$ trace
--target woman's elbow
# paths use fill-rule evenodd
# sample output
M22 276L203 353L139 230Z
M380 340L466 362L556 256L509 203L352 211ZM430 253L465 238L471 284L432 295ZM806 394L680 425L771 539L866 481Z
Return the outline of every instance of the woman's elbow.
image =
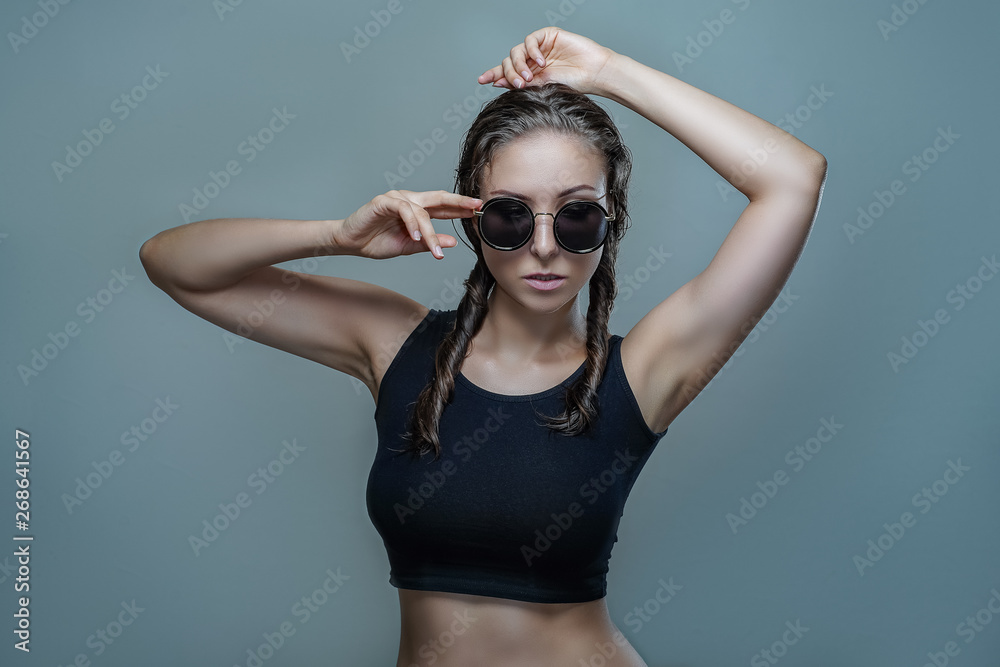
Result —
M145 241L141 246L138 253L140 262L150 281L155 285L163 290L163 278L158 269L157 252L157 243L156 236Z

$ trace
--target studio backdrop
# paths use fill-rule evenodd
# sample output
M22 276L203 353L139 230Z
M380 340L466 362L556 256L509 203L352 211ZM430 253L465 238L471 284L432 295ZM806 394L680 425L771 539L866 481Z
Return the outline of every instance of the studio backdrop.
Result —
M998 6L992 2L724 0L661 3L582 0L488 4L402 0L360 2L200 0L162 2L11 0L0 7L2 99L2 399L0 596L2 665L392 665L399 640L399 607L384 548L366 512L365 487L377 445L371 392L346 374L228 333L181 308L146 278L137 253L143 242L164 229L211 218L341 219L388 189L453 190L460 139L483 104L503 91L476 81L534 29L558 25L710 92L790 132L827 157L829 174L819 214L803 254L773 306L657 446L629 497L610 564L608 604L613 620L652 667L663 665L996 666L1000 655L1000 353L1000 233L997 198ZM612 114L634 155L630 228L621 248L611 332L621 334L708 265L748 200L670 134L612 100L595 98ZM438 261L426 253L380 261L348 256L304 258L282 268L377 283L439 310L456 308L475 255L461 243ZM261 302L259 317L280 316L279 305ZM438 231L456 234L450 221L436 221Z

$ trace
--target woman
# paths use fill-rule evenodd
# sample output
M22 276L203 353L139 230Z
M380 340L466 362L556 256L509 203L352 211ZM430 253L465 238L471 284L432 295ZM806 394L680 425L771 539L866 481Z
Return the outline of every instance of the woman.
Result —
M376 197L342 221L237 219L201 221L165 231L145 243L139 254L150 279L185 308L225 329L340 370L366 382L376 402L379 445L368 486L368 510L386 545L401 606L402 629L397 666L536 665L646 665L608 616L605 575L623 504L640 469L667 428L732 354L781 291L807 240L825 183L826 159L795 137L737 107L576 34L550 26L531 33L478 82L509 89L486 105L464 139L454 193L393 191ZM709 266L644 316L623 338L606 328L616 292L615 258L628 221L627 196L631 157L607 114L584 94L604 96L630 108L675 136L748 197L749 202ZM456 311L438 312L376 284L279 270L274 264L318 254L384 259L426 251L441 260L458 239L434 231L433 219L460 218L478 259ZM589 282L590 302L586 317L580 312L579 291ZM257 303L275 302L272 317L261 316Z

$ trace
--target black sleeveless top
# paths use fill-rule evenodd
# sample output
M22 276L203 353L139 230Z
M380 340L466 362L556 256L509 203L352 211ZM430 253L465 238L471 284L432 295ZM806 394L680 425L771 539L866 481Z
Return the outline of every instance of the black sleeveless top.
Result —
M367 512L385 544L391 569L389 583L398 588L470 594L544 603L586 602L604 597L609 562L623 508L634 481L665 431L654 433L645 422L624 373L620 355L621 336L612 335L606 369L599 391L598 417L589 431L571 438L548 429L536 414L556 416L563 412L565 388L585 370L583 365L556 387L529 395L502 395L479 388L461 374L456 379L453 398L442 413L439 430L442 455L436 462L430 453L415 461L409 452L401 452L416 397L431 378L437 345L454 327L456 312L432 309L408 337L384 374L374 415L379 444L367 485Z

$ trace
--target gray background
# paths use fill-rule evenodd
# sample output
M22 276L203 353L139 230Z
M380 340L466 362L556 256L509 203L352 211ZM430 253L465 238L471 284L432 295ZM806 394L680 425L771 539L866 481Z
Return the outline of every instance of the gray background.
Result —
M631 492L611 565L608 602L612 617L651 666L749 664L796 620L809 629L781 660L787 665L918 666L955 641L951 665L987 667L1000 656L1000 621L986 605L1000 585L997 334L1000 279L976 284L977 270L998 252L995 2L903 3L916 12L887 36L879 28L895 11L890 2L799 3L773 0L697 2L511 2L487 11L456 2L402 2L403 10L348 62L341 48L388 2L243 2L222 15L211 1L69 3L34 33L22 23L43 10L37 2L18 0L0 8L4 213L0 233L4 322L0 494L5 520L0 555L1 663L68 666L81 653L95 665L238 665L286 620L297 630L264 665L394 665L400 618L383 545L365 513L364 487L376 444L371 395L348 376L253 342L231 342L221 330L182 309L146 280L137 256L143 240L186 221L178 209L233 159L243 168L192 220L222 217L343 218L388 186L385 175L438 128L447 138L398 188L451 190L460 138L470 123L448 110L466 101L473 113L499 90L475 82L532 29L557 24L713 93L771 122L799 113L795 134L829 158L829 180L815 228L785 291L792 305L768 318L670 429ZM604 99L635 155L632 224L618 268L641 288L616 302L611 330L624 335L646 312L705 268L747 202L741 194L720 195L720 177L673 137L623 106ZM376 282L436 308L454 308L474 255L461 244L439 262L424 254L381 262L345 257L284 264L289 268ZM14 428L31 435L31 656L13 649ZM243 491L253 502L197 556L188 541ZM789 477L753 518L733 532L726 518L779 470ZM941 308L950 317L907 363L894 369L887 358ZM107 117L115 128L61 181L52 167ZM237 147L267 124L275 107L296 116L252 162ZM862 235L850 239L845 229L898 178L907 188ZM305 450L258 494L247 479L294 439ZM825 417L844 425L801 470L785 456L815 435ZM167 76L123 120L111 104L158 66ZM292 607L338 570L348 578L304 624ZM915 182L903 164L932 146L940 127L960 136ZM124 460L84 501L68 507L65 499L117 449ZM943 478L950 461L970 468L933 503L915 504L913 497ZM111 645L92 639L132 601L143 610ZM880 538L892 547L861 573L855 562ZM736 19L711 40L704 23L729 8ZM681 69L674 60L698 35L707 47ZM46 368L24 380L20 370L49 344ZM916 520L898 540L882 534L908 510ZM651 246L673 254L665 267L644 273ZM120 438L145 422L149 435L131 452ZM670 578L682 589L664 606L650 601ZM967 281L978 292L961 306L948 293ZM102 292L121 270L134 277L118 293ZM161 423L152 420L158 399L179 406ZM832 93L822 104L807 105L813 87ZM15 51L9 32L33 35ZM50 338L76 324L60 349ZM653 610L637 629L633 608ZM980 632L960 625L979 612ZM87 310L86 299L105 299L100 312Z

